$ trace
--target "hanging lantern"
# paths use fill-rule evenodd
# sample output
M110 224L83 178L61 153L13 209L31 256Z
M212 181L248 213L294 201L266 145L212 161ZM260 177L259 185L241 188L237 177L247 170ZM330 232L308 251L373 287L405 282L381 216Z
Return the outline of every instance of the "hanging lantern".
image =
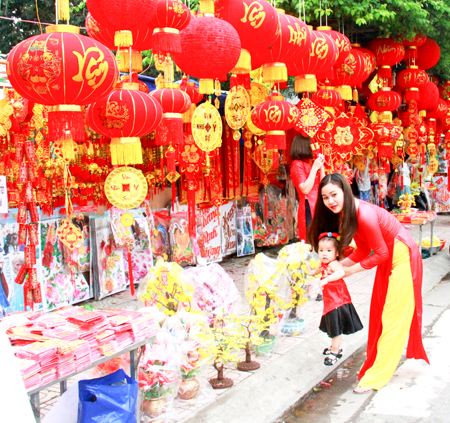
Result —
M7 57L7 68L8 78L14 88L19 94L40 104L51 106L48 115L48 141L62 141L68 142L85 140L83 114L80 106L88 104L98 99L111 90L118 77L118 71L115 59L111 52L100 43L85 36L79 35L79 28L67 25L46 26L47 34L37 35L26 40L16 45Z
M334 66L338 66L343 63L349 53L351 49L351 44L349 39L343 34L339 32L334 30L329 26L321 26L316 28L317 31L323 32L329 36L330 38L334 40L338 48L339 54L338 58L334 65ZM332 75L331 78L332 80Z
M367 48L374 53L378 69L378 75L382 78L391 78L391 67L403 60L405 53L405 49L403 44L397 43L391 38L378 38L368 43Z
M299 19L289 15L284 14L283 10L277 9L280 26L277 38L269 48L265 47L260 47L256 48L252 63L252 68L256 69L263 66L263 81L267 83L277 83L287 81L287 70L286 65L288 61L294 62L309 50L310 38L310 31L306 24Z
M189 25L180 32L182 54L174 54L173 58L178 67L187 74L200 78L199 87L200 94L210 94L214 93L214 80L231 71L238 61L240 54L240 42L239 37L236 31L229 23L214 17L207 16L192 19Z
M180 31L189 25L191 18L191 13L189 9L185 4L178 0L158 0L155 16L150 24L155 28L153 32L152 47L152 52L158 54L177 53L181 53L181 43L179 33Z
M311 99L316 103L324 107L329 112L334 114L334 108L340 106L342 102L342 97L340 93L330 87L326 87L328 88L318 90L317 92L312 95Z
M182 114L189 110L191 103L190 97L183 91L179 89L179 84L173 83L166 83L164 88L158 89L151 92L150 95L151 96L158 101L162 108L163 114L163 118L160 126L157 131L156 145L174 145L182 143L183 139L183 119Z
M286 148L286 136L285 131L293 128L298 118L298 109L291 103L284 101L284 97L275 92L274 95L268 98L265 102L261 103L254 108L252 112L251 117L253 124L266 132L265 138L266 142L266 149L282 149Z
M183 114L183 123L190 123L192 119L192 116L196 108L196 104L203 100L203 95L199 91L199 90L194 82L189 82L187 77L184 76L180 85L180 89L186 93L190 97L191 103L190 109Z
M375 70L377 65L376 62L376 58L374 54L369 50L360 46L360 44L354 43L356 44L352 44L352 48L361 52L365 55L367 60L368 60L368 65L370 69L371 69L370 74Z
M258 50L268 48L273 45L278 36L279 24L278 15L274 7L268 2L264 0L225 0L216 7L216 16L231 24L238 33L241 43L241 53L239 61L233 69L233 73L240 74L248 73L252 70L251 61L251 56Z
M440 95L443 99L447 101L450 100L450 81L446 81L446 82L442 84L439 88Z
M427 73L423 70L419 69L418 66L410 66L398 73L397 83L400 87L406 90L405 99L408 102L412 100L419 100L419 87L427 83L428 81L428 77Z
M338 58L339 52L336 42L323 32L317 31L311 31L311 43L309 47L309 55L302 56L293 61L289 60L287 64L289 76L295 76L295 92L313 92L317 91L317 82L316 75L324 75L331 70Z
M438 120L436 119L442 119L446 116L448 109L447 103L443 99L439 98L437 104L433 109L427 110L427 118Z
M415 62L417 55L417 48L421 46L426 42L427 38L425 35L420 34L416 34L412 40L408 40L401 36L395 41L403 44L405 48L405 55L403 60L408 66L417 64Z
M424 84L419 87L419 91L418 110L422 112L429 109L433 109L437 105L439 97L439 91L437 85L430 81Z
M374 139L377 143L378 151L378 156L381 158L389 158L393 157L393 147L396 142L402 137L402 128L394 123L390 122L388 116L384 116L382 115L380 119L377 123L371 124L370 123L369 128L374 132Z
M391 88L382 88L381 90L371 95L368 101L368 107L372 110L380 112L391 112L397 109L401 104L401 96L397 93L389 89Z
M114 90L109 94L89 106L86 115L88 125L96 132L107 137L111 138L111 160L113 165L142 164L142 152L139 137L149 134L160 124L162 117L162 110L159 102L150 96L139 91L139 84L125 83L122 88Z
M130 79L130 75L122 75L121 78L120 82L117 83L116 88L122 88L122 87L124 83L128 83L130 82L139 84L139 91L149 94L149 89L147 85L142 81L139 80L138 75L137 73L133 73L131 76L131 82Z
M437 64L439 60L440 56L440 50L439 46L436 41L429 38L427 38L424 44L417 48L417 57L415 63L419 68L427 70L431 68Z
M131 47L134 43L132 31L138 30L145 30L151 26L151 22L156 12L157 0L135 0L131 1L111 0L87 0L86 4L89 11L95 20L104 27L115 32L115 38L114 45L117 47Z

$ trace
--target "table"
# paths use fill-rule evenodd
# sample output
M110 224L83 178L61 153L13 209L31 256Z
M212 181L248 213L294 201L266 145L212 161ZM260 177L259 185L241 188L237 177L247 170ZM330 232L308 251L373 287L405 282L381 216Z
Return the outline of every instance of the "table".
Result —
M67 389L67 379L75 376L99 365L122 355L130 351L130 376L136 380L137 380L137 367L140 357L137 357L137 349L154 340L156 336L152 336L129 346L112 355L102 357L94 361L87 367L78 372L74 372L41 386L28 390L28 393L35 417L37 423L40 423L40 400L39 395L40 391L46 389L55 384L60 383L60 394L62 395Z
M437 253L433 251L433 247L432 249L434 230L434 225L436 218L433 219L429 220L428 220L424 223L404 223L404 225L418 225L419 227L419 250L421 255L422 253L422 238L423 232L422 234L422 229L426 224L430 223L430 232L431 232L430 236L431 244L430 251L430 255L433 255Z

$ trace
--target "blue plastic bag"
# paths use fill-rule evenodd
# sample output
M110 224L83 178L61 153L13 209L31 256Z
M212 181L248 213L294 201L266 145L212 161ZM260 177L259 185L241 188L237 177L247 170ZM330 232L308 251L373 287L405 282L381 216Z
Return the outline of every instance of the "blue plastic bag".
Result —
M77 423L136 423L136 407L138 395L138 383L132 378L127 376L123 370L121 369L107 376L95 379L79 381L79 394L78 417Z

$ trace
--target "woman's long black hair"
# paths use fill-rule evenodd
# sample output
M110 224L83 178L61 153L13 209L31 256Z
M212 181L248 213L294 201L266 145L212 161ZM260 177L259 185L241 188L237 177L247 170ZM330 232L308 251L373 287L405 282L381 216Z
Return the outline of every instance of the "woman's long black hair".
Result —
M326 232L335 232L340 235L339 248L339 254L341 255L343 250L349 245L357 229L357 212L355 200L348 180L342 175L338 173L334 173L325 176L321 181L319 187L319 191L314 213L314 217L307 231L307 242L313 247L315 251L318 251L318 238L321 233ZM329 184L335 185L343 191L344 197L343 210L337 214L333 213L330 209L325 206L322 196L322 188Z

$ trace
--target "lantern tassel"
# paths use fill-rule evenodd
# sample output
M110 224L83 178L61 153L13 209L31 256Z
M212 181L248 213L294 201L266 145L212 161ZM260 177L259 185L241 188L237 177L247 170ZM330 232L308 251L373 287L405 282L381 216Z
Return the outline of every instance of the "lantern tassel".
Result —
M295 92L299 93L302 92L316 92L317 90L317 81L315 75L308 74L310 75L297 76L295 79Z
M230 72L233 74L249 74L251 70L251 57L249 51L245 49L241 49L241 53L238 62L235 66L233 70Z
M130 62L129 51L125 49L120 51L120 56L118 49L116 56L118 64L119 70L120 72L124 72L126 73L130 72L129 65ZM132 72L142 72L143 68L141 52L133 49L132 48L131 59Z
M343 86L339 86L334 88L339 94L341 94L342 99L345 100L349 101L352 100L352 90L350 86L344 85Z
M119 31L115 32L114 42L116 47L130 47L133 43L133 39L132 32L127 30L123 30Z
M122 165L139 164L143 164L142 150L139 137L122 137L120 138L112 138L110 147L111 155L111 161L113 165Z
M200 13L203 14L214 14L215 10L214 5L214 1L212 0L200 0Z
M273 83L271 84L287 81L287 66L283 63L269 63L263 65L263 71L262 75L264 83ZM313 77L315 81L315 76L313 76Z
M199 82L199 92L202 94L207 94L207 95L215 93L214 92L214 80L212 79L200 79Z
M78 142L83 142L85 139L85 135L83 113L80 106L72 105L61 105L57 106L51 106L48 113L48 124L47 141L59 141L68 138L67 134L70 133L72 139Z
M378 77L385 79L391 79L392 77L392 71L390 66L380 66L378 69Z
M57 5L58 19L60 20L64 20L68 21L70 18L70 13L69 0L57 0Z
M158 53L162 54L171 53L182 53L181 44L181 39L179 34L179 30L174 28L155 28L153 32L152 41L152 51Z
M281 131L280 130L276 131L269 131L267 132L265 137L266 147L268 150L271 149L285 149L286 147L286 138L285 131Z

